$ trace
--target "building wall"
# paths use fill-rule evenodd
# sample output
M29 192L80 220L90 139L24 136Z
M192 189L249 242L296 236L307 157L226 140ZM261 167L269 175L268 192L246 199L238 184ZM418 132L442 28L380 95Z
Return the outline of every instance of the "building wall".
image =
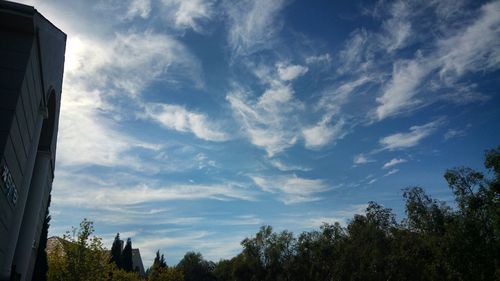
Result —
M36 255L36 248L54 175L57 128L59 114L66 35L54 26L32 7L4 1L0 1L0 190L0 280L8 280L12 273L18 273L22 281L30 277ZM13 266L17 267L15 272L10 272Z

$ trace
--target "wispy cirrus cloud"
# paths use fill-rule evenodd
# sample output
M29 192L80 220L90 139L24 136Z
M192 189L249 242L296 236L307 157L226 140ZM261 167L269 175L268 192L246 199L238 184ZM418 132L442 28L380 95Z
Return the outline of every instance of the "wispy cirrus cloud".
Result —
M344 48L340 52L338 56L339 58L339 66L337 70L338 74L354 73L365 72L368 68L372 67L373 60L373 56L372 47L369 42L372 35L364 29L359 29L352 32L349 39L344 42Z
M254 97L252 92L246 91L242 88L236 88L225 97L228 102L233 113L241 124L245 134L249 139L252 144L265 149L268 155L272 156L277 153L281 152L295 144L299 137L300 127L299 120L300 114L304 107L303 103L295 98L292 82L307 72L307 68L299 65L293 65L285 63L277 63L273 68L263 67L255 67L254 72L260 82L266 85L266 89L258 98ZM295 119L298 122L290 122Z
M330 189L324 181L319 179L313 179L301 178L294 175L282 176L277 176L269 177L265 176L251 175L250 177L254 182L258 186L264 191L278 194L281 201L286 204L290 204L315 201L322 199L318 194L329 190Z
M387 169L396 165L407 162L407 160L402 158L394 158L384 164L382 168L385 169Z
M94 180L83 177L72 178L71 174L61 173L58 178L58 189L57 193L53 194L53 199L58 201L58 206L69 206L89 208L91 209L100 208L108 209L112 207L121 207L142 204L152 204L156 202L161 202L179 200L197 200L208 199L225 201L230 200L255 200L255 194L244 185L234 182L202 184L189 184L181 183L159 184L142 179L138 182L134 184L130 184L120 181L103 182L98 180Z
M127 20L131 20L138 16L142 18L146 18L150 15L151 9L151 4L150 0L133 0L129 3L127 12L124 18Z
M424 139L429 136L433 133L441 126L444 121L445 120L441 118L423 125L413 126L409 128L409 132L393 134L382 138L378 141L384 150L397 150L409 148L413 147L417 145Z
M423 78L430 72L432 68L425 65L425 63L419 60L411 60L409 61L399 61L394 64L393 69L392 79L384 90L382 95L376 99L378 104L379 104L376 109L376 115L378 120L381 120L391 116L399 114L408 109L416 107L423 102L414 98L417 94Z
M466 127L461 129L457 128L449 128L443 136L444 140L447 141L454 138L458 138L463 137L467 135L467 131L473 126L470 124L468 124L465 126Z
M124 153L135 147L139 147L157 149L157 145L138 140L136 136L130 136L118 129L119 112L112 100L121 94L123 98L137 99L144 88L166 72L173 64L179 67L179 71L184 68L189 73L196 75L191 77L196 80L198 73L196 60L185 50L183 46L168 36L145 31L141 33L117 33L113 39L106 43L100 39L76 34L68 40L63 88L64 94L64 100L61 107L61 113L64 117L60 123L58 157L63 164L76 165L103 165L107 166L121 165L138 161L124 161L127 157ZM141 111L140 107L132 110ZM174 74L170 79L176 79Z
M328 53L324 53L326 54L318 55L314 55L306 57L306 60L305 60L307 64L314 64L323 63L327 64L331 63L332 59L332 56Z
M274 167L281 171L286 171L284 172L291 171L309 171L312 169L310 168L297 165L292 165L286 164L281 161L277 159L275 159L268 162Z
M226 97L235 115L243 126L244 133L252 144L265 149L268 155L271 156L295 144L297 140L295 129L288 124L291 116L286 114L292 114L300 104L293 101L292 98L293 92L291 88L283 85L279 85L266 91L257 101L249 100L248 94L237 90L232 92Z
M344 128L346 122L342 119L340 119L332 125L332 117L325 116L324 118L315 125L311 127L306 127L302 129L302 133L304 138L305 143L305 147L311 149L315 149L320 148L326 145L331 143L335 140L343 138L345 136L346 132Z
M304 75L308 70L308 68L304 66L300 65L290 65L283 63L278 63L277 66L277 70L279 77L282 81L288 81L293 80L300 76Z
M182 132L188 132L193 134L198 138L209 141L223 141L227 140L229 136L221 128L221 126L209 120L208 116L200 113L190 111L183 107L178 105L150 103L145 105L145 117L155 121L160 124L165 128Z
M356 166L363 165L372 162L376 161L372 159L365 155L366 154L360 153L362 154L357 154L353 159L353 164Z
M468 25L463 24L458 28L448 28L446 32L449 36L442 38L435 39L433 51L426 54L418 51L412 60L398 60L393 63L393 71L389 83L383 88L382 93L377 99L378 106L375 111L376 120L380 120L406 112L414 110L422 106L426 106L439 100L423 94L426 81L430 79L432 87L426 87L435 92L449 88L453 91L460 91L464 86L457 82L468 72L490 72L498 69L500 64L500 53L498 49L500 34L500 2L496 1L486 4L481 7L477 18ZM466 99L471 102L484 100L485 96L475 93L467 92L470 97ZM438 73L439 80L429 76L433 73ZM401 25L390 25L394 28L401 28ZM459 98L455 94L453 98Z
M136 95L149 84L158 79L165 79L165 82L175 82L187 78L197 86L201 87L203 83L201 79L201 71L199 63L182 44L170 36L146 30L142 32L117 32L112 40L90 37L92 36L75 34L68 40L67 59L66 64L65 79L72 79L71 82L82 83L90 88L98 87L102 89L115 90Z
M209 1L197 0L162 0L161 2L166 9L164 11L173 22L177 29L185 29L189 28L197 32L203 32L204 30L203 24L211 20L215 13L214 10L214 1L210 0Z
M382 28L383 32L379 36L381 47L385 49L389 53L391 53L406 46L413 36L411 23L408 19L412 13L411 8L411 4L407 2L399 1L394 1L390 6L388 10L389 14L389 18L385 20L382 24Z
M385 177L395 174L399 172L399 169L393 169L389 171L385 174L384 173L384 177Z
M439 72L442 79L446 80L460 77L469 71L473 72L490 71L495 70L500 68L500 51L498 47L500 43L500 1L494 1L483 5L480 9L480 15L473 23L449 37L443 39L438 41L438 53L439 59L442 65Z
M224 8L225 8L229 21L228 41L233 51L233 55L239 56L251 54L261 50L270 48L274 42L276 34L282 29L282 23L279 14L285 5L285 0L270 1L260 0L254 1L240 1L236 2L230 1L225 2Z

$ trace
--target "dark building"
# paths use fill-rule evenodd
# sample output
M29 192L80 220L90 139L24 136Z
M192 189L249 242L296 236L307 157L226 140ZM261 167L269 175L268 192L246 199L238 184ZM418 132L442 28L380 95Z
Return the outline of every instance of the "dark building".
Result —
M145 278L146 276L142 260L139 249L137 247L136 249L132 249L132 254L133 270L138 273L140 277Z
M0 280L30 280L36 258L37 248L54 176L56 146L66 40L66 35L52 24L32 7L0 0L0 190Z

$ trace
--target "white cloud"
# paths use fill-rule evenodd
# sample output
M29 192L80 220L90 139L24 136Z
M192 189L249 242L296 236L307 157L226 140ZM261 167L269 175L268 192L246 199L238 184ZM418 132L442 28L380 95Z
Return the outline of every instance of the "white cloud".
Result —
M182 132L188 132L192 133L197 137L204 140L213 141L224 141L228 139L227 134L220 129L220 126L210 121L206 115L189 111L184 107L176 105L153 103L145 104L146 117L151 119L159 123L166 128Z
M243 215L239 216L236 216L233 218L218 220L211 220L214 224L221 225L237 226L248 225L260 225L264 224L264 221L258 217L254 215Z
M339 54L339 66L337 70L340 74L350 73L349 74L362 72L368 69L373 63L372 52L370 48L371 36L365 29L356 30L351 33L350 37L344 44L343 48Z
M449 140L449 139L461 137L465 136L467 133L467 129L448 129L444 135L444 137L443 135L445 141Z
M309 179L297 177L296 175L280 176L267 177L254 175L250 176L256 185L260 187L264 191L279 194L280 200L286 204L290 204L314 201L322 199L315 194L320 193L330 190L323 180L317 179Z
M345 122L342 118L333 125L329 124L332 122L329 118L325 118L312 127L304 128L302 132L305 142L306 148L314 149L319 148L328 144L337 139L343 138L346 134L344 128Z
M290 65L283 63L278 63L277 66L278 75L282 81L290 81L295 79L307 73L308 69L307 67L299 65Z
M213 6L214 2L210 0L206 1L202 0L161 0L167 9L167 11L173 19L175 26L179 29L183 29L190 28L197 32L202 32L203 28L201 24L206 21L211 20L214 14Z
M282 25L279 19L279 13L284 6L285 1L281 0L272 1L264 0L257 0L253 1L237 1L239 2L230 1L226 2L225 8L230 20L229 32L229 36L228 40L233 50L233 54L238 55L247 55L269 47L273 44L273 39L281 29Z
M480 10L481 13L479 18L469 26L455 35L444 39L438 42L439 50L439 59L442 64L440 74L443 79L454 79L454 77L463 75L468 71L491 71L500 68L500 51L498 46L500 45L500 1L495 1L483 5Z
M417 59L418 60L403 61L399 61L394 64L392 78L388 85L386 86L382 95L376 99L379 105L376 109L376 119L381 120L400 113L404 110L406 111L417 106L422 102L414 98L418 91L418 87L424 78L429 72L431 68L421 61Z
M244 200L246 201L255 200L255 195L245 187L237 183L207 184L166 184L153 187L145 183L140 183L136 185L123 185L117 182L105 183L98 181L91 181L81 178L75 178L66 173L59 173L57 183L57 190L53 195L53 200L58 202L58 206L82 207L91 209L100 208L108 209L112 207L120 207L141 204L150 204L156 202L160 202L176 200L196 200L207 199L227 201L228 200Z
M109 99L123 92L135 99L145 87L160 77L171 67L197 81L198 64L183 46L170 37L146 31L142 33L116 33L114 38L106 41L81 34L74 34L68 37L61 109L61 115L58 140L58 160L64 165L102 165L107 166L120 165L130 165L141 162L126 155L126 152L135 147L158 149L157 145L140 141L134 136L128 136L117 128L121 115L126 113L118 111ZM194 131L201 135L206 134L211 136L201 125L200 116L193 116ZM174 74L168 79L175 79ZM137 100L130 104L137 104Z
M369 76L363 76L351 81L344 82L337 86L327 89L322 95L316 107L317 109L321 109L325 111L327 117L328 115L332 116L341 114L343 108L350 100L351 95L355 95L358 89L363 86L373 81L373 79Z
M136 159L127 159L126 153L129 149L136 148L148 148L156 150L158 146L140 141L115 129L115 122L101 113L102 111L107 109L108 105L102 100L102 93L98 90L89 91L83 88L78 83L72 84L66 79L63 89L64 93L61 109L61 118L59 123L58 146L58 154L57 152L58 163L72 166L76 165L133 166L139 161Z
M65 75L77 80L91 88L97 87L117 90L136 95L146 86L157 79L163 79L168 82L188 78L200 88L203 83L200 77L200 64L187 50L184 46L174 39L166 35L146 31L141 33L116 33L112 40L103 40L82 35L74 35L68 39L67 57Z
M400 171L398 170L400 169L393 169L389 171L383 176L386 177L392 175Z
M440 98L447 100L454 99L456 104L460 101L464 102L484 101L487 97L470 91L470 87L462 85L459 81L467 72L487 72L496 70L500 68L500 52L498 47L500 43L500 1L495 1L482 6L478 17L471 24L459 29L446 29L442 32L449 35L434 42L436 49L424 57L419 51L413 60L400 60L393 64L392 78L383 90L383 94L377 98L378 105L375 111L376 119L379 120L413 110L418 107L430 104ZM459 93L430 98L425 96L416 100L416 95L422 92L422 84L432 71L439 71L439 79L433 79L433 91L444 88L448 88ZM439 11L450 15L459 13L455 10L449 10L450 4L442 5L437 5L437 9L444 7L446 11ZM391 24L394 30L402 29L397 32L405 35L404 25ZM391 40L394 44L399 41ZM465 23L462 19L461 26Z
M357 154L353 159L353 164L356 165L361 165L366 164L372 162L374 162L374 160L368 158L363 154Z
M248 94L238 89L227 95L227 99L233 112L238 118L242 126L242 128L252 144L265 149L268 155L271 156L288 148L296 143L297 139L297 123L291 122L299 109L302 107L301 103L293 99L293 90L288 86L278 83L265 91L256 102L248 101Z
M325 53L327 54L312 56L310 56L306 58L306 63L309 64L313 64L324 63L328 64L331 63L332 59L330 54L329 53Z
M262 83L267 85L267 89L255 102L251 100L251 94L241 89L237 89L226 96L234 114L238 117L244 131L252 144L264 148L270 157L294 145L298 139L302 138L307 149L317 149L345 136L345 120L339 117L336 123L332 121L334 115L339 113L341 104L345 102L347 94L371 80L367 77L363 77L357 80L346 83L328 93L324 94L317 107L327 112L313 125L303 125L300 121L306 105L294 97L294 89L285 81L290 81L309 71L307 67L280 62L276 64L274 69L263 65L253 66L253 72Z
M378 179L371 179L367 184L371 185L371 184L375 183Z
M132 0L129 5L127 13L125 17L127 19L132 19L137 16L139 16L143 18L147 18L149 15L151 11L151 5L150 0Z
M279 110L277 109L287 103L291 102L293 98L293 90L290 86L286 85L278 84L277 82L276 86L270 88L266 90L258 100L258 106L259 106L269 111Z
M382 27L384 31L381 35L381 38L380 38L382 46L387 52L391 53L406 46L411 38L412 32L411 24L408 20L411 14L410 4L402 1L398 1L393 3L389 9L390 13L390 18L383 22Z
M394 158L384 164L382 168L385 169L389 168L396 165L407 162L407 160L402 158Z
M408 148L413 147L419 144L421 140L431 135L442 123L444 119L439 119L420 126L414 126L410 127L410 131L406 133L398 133L384 137L379 141L383 148L389 150L396 150Z
M306 167L295 165L289 165L284 163L280 161L275 159L276 160L271 160L270 163L272 166L280 170L281 171L309 171L312 169Z

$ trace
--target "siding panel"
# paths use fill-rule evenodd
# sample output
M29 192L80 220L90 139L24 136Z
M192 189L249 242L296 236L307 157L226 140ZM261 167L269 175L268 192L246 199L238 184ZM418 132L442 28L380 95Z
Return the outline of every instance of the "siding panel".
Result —
M0 109L0 132L9 132L12 122L14 111L8 110Z
M34 81L32 75L32 69L31 64L28 64L28 69L27 67L24 83L25 86L27 91L26 92L27 99L25 100L29 101L29 103L32 109L32 111L34 123L36 123L36 117L38 113L38 105L40 105L35 102L35 90Z
M18 102L18 107L16 111L16 117L20 135L22 142L25 156L27 157L28 153L29 153L29 149L31 142L30 134L29 134L24 112L24 107L22 103L22 102L21 98L19 104Z
M14 182L17 188L19 193L21 193L21 190L20 190L22 182L22 170L16 155L15 149L11 140L11 138L7 138L4 154L4 159L11 173Z
M21 94L21 96L20 101L22 106L21 108L22 112L22 116L19 117L19 120L23 119L22 125L25 129L26 130L29 143L33 142L32 141L32 138L34 126L31 114L31 107L30 105L26 103L30 101L25 101L26 97L24 93L24 89L23 87Z
M0 40L0 50L7 51L17 52L22 53L30 53L31 48L34 38L34 34L23 34L11 32L3 31L3 29L0 33L0 38L8 38L8 40Z
M13 146L15 150L15 154L19 164L21 168L24 167L25 164L27 160L27 154L25 150L25 147L22 140L21 135L16 117L14 117L10 133L10 138L13 144ZM22 175L22 171L21 169L21 173Z
M6 90L17 91L20 87L24 78L24 72L10 68L0 68L0 86L2 90Z

